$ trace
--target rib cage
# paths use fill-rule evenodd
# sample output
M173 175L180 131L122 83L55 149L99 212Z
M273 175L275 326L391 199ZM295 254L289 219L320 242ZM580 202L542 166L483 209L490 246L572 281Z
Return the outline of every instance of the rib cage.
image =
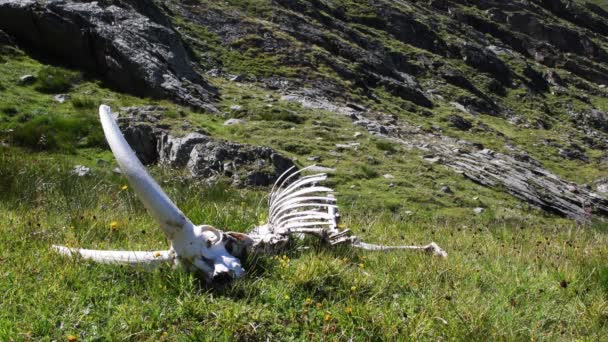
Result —
M284 172L276 181L269 196L269 225L274 232L280 234L288 233L291 229L304 228L314 228L326 230L334 230L337 226L337 207L333 188L317 185L328 178L325 173L304 176L288 185L289 180L298 174L314 166L314 165L292 172L293 167Z

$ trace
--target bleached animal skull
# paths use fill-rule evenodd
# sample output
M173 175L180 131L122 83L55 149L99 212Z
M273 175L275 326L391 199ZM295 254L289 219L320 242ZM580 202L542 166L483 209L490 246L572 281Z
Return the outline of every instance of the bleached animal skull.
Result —
M83 258L105 263L144 264L148 265L170 261L191 271L198 271L210 282L219 278L240 278L245 272L240 262L246 253L269 252L288 243L291 237L305 234L317 236L329 245L346 244L368 250L412 249L428 251L443 257L448 255L434 243L423 246L385 246L363 243L355 236L351 236L348 229L340 230L337 226L338 215L336 202L332 188L317 185L328 177L324 173L300 177L296 181L296 176L307 168L297 171L289 170L279 177L269 196L269 223L254 228L249 234L221 231L209 225L195 225L180 211L148 173L122 135L112 115L110 107L103 105L98 109L103 130L109 145L123 173L136 194L164 232L171 244L169 251L109 251L78 249L73 249L61 246L53 246L59 253L67 255L79 255Z

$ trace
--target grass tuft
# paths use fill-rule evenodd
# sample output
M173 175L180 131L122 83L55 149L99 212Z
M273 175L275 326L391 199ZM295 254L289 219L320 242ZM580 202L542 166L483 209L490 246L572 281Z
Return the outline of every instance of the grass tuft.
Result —
M35 89L40 92L54 94L68 92L79 77L79 73L55 67L50 66L41 69L38 73L35 85Z

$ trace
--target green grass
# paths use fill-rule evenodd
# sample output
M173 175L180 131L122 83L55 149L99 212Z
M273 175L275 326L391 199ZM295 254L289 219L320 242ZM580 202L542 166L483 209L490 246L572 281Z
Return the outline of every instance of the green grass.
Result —
M69 91L78 78L80 73L68 71L69 70L53 67L45 67L38 71L35 85L35 89L44 93L55 94Z
M410 252L372 253L346 249L330 250L311 241L301 242L314 248L306 250L289 249L278 257L264 256L246 261L247 276L221 289L208 288L192 275L165 267L154 271L93 263L61 257L50 251L50 244L65 244L75 247L130 249L167 248L163 235L130 190L120 190L125 181L110 171L113 166L93 167L92 177L72 177L69 172L75 163L91 164L86 157L39 153L25 158L20 150L3 148L0 152L0 236L2 261L0 327L0 340L46 339L65 340L70 334L83 340L286 339L327 340L366 339L404 339L511 340L600 339L608 333L608 267L604 264L608 251L605 227L578 227L566 221L529 215L497 217L490 214L455 220L443 214L403 217L385 210L371 212L355 208L366 204L342 201L344 223L368 241L379 243L424 243L434 240L450 253L447 260ZM153 173L184 212L196 222L212 224L221 229L247 231L264 216L263 191L235 191L220 185L212 187L180 181L172 172L154 168ZM118 230L109 229L110 221L118 221ZM101 156L109 161L109 153Z
M608 281L606 224L600 221L585 227L529 207L498 188L484 188L441 166L423 162L421 153L368 134L345 117L279 100L280 94L256 86L209 77L210 82L221 90L222 97L217 106L223 115L196 113L171 103L119 94L72 70L46 66L16 51L0 56L0 247L0 340L64 340L71 335L86 340L390 340L602 340L608 335ZM246 260L247 276L223 288L209 288L194 276L165 267L157 270L101 265L61 257L49 250L52 244L104 249L164 249L168 244L159 229L121 177L111 172L116 165L105 145L95 108L102 102L118 110L122 106L161 105L168 109L161 123L173 126L175 132L201 130L228 140L272 147L304 166L314 156L319 165L336 168L326 183L336 188L344 224L369 243L420 244L435 241L450 254L446 260L409 252L370 253L346 249L331 250L308 239L277 256L263 256ZM414 105L379 88L370 90L378 97L374 102L362 94L356 98L369 108L421 127L438 126L447 134L505 152L507 143L520 146L553 172L576 182L589 182L605 174L607 165L595 163L603 151L586 149L594 162L586 164L564 160L544 140L582 139L582 134L573 128L564 109L586 110L588 106L570 97L525 98L522 89L508 89L503 101L528 123L542 117L541 101L556 109L549 130L510 125L504 117L458 113L478 126L486 125L492 130L461 132L441 120L456 111L448 102L437 100L431 116L423 115ZM224 230L247 231L265 218L265 189L232 189L223 184L210 186L183 178L182 170L151 169L171 198L195 223L208 223ZM248 36L224 47L217 36L196 25L178 22L204 70L219 64L228 72L252 76L293 76L297 68L281 64L281 56L260 52L256 36ZM271 9L268 1L225 2L200 6L228 6L247 15L265 18ZM361 21L376 20L361 1L338 1L334 7ZM423 52L389 37L388 33L366 28L386 45L411 57ZM349 88L350 84L325 65L316 65L317 72ZM449 85L436 87L448 98L472 94ZM91 167L92 175L79 178L69 173L77 163ZM16 81L24 74L38 75L39 82L30 86L17 86ZM61 104L52 99L55 92L68 92L71 100ZM606 99L594 95L590 100L599 109L608 109ZM245 119L241 125L223 126L228 116ZM488 78L482 75L473 79L481 88ZM351 149L335 146L354 142L361 144ZM487 208L482 215L472 214L475 207ZM453 67L476 74L462 63ZM118 230L109 229L112 221L118 222ZM449 185L452 195L439 191Z

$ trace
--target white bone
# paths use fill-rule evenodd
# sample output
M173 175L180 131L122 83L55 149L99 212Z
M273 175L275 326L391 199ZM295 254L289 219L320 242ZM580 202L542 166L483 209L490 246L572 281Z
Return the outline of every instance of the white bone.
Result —
M302 222L308 220L327 220L328 222L333 224L333 217L328 214L320 213L315 213L313 214L303 215L292 217L288 219L284 219L284 220L277 223L276 226L280 228L282 225L293 222ZM298 214L300 213L299 211Z
M300 197L302 198L293 199L287 202L276 208L276 210L269 221L275 224L279 222L281 218L288 214L302 212L305 210L312 212L319 212L329 214L329 212L321 209L326 207L326 205L331 205L336 206L335 201L333 201L329 198L326 200L319 200L320 197ZM296 206L302 204L306 206L300 207ZM296 208L305 208L303 209L293 210Z
M406 249L423 250L445 258L448 254L442 249L434 242L424 246L409 245L395 246L390 246L378 245L361 242L360 241L352 244L354 245L352 246L366 250L377 251L385 251L401 249Z
M327 175L314 175L305 177L297 181L292 184L287 188L283 190L274 197L272 201L270 206L271 208L278 204L288 196L297 190L307 185L317 183L326 179ZM329 188L325 188L321 190L316 190L319 192L333 192L333 189Z
M287 177L283 179L276 192L275 188L278 183L278 180L279 180L285 175L289 173L293 167L284 172L278 179L274 184L269 197L269 207L272 207L272 204L275 198L273 198L281 193L280 189L282 189L284 184L290 179L294 177L302 172L315 166L316 165L310 165L312 166L305 167L301 169L291 173Z
M123 136L112 115L110 107L101 105L99 111L102 127L108 143L123 174L127 179L129 183L151 215L156 219L165 233L169 236L183 229L190 229L192 224L168 197L160 187L148 173L128 144Z
M308 208L312 206L315 207L330 207L337 208L337 206L332 204L320 203L314 203L313 205L305 203L301 204L294 204L290 206L279 211L275 216L276 217L280 218L282 214L288 212L293 209L300 208ZM273 222L277 222L274 220L268 220L272 223Z
M336 202L335 197L325 196L303 196L285 200L281 200L280 203L274 205L270 212L271 216L275 214L277 210L281 209L289 205L294 203L306 201L311 200L319 201L320 203L324 203L329 202L334 203Z
M73 256L77 255L85 259L89 259L101 263L111 263L132 264L134 265L139 264L146 265L159 264L165 262L172 261L175 256L173 252L169 250L167 251L110 251L100 250L78 249L54 245L52 247L60 254L68 256Z

